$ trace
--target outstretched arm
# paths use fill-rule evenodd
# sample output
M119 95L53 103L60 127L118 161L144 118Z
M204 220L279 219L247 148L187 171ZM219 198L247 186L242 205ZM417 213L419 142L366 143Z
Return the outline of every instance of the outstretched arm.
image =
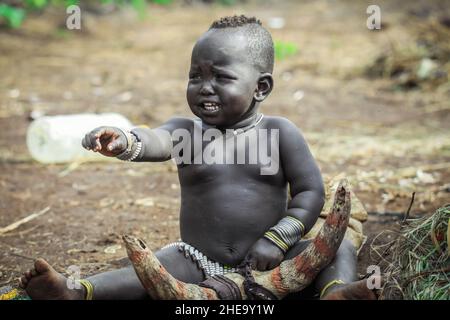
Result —
M179 143L186 143L186 141L172 142L172 132L178 129L183 129L189 132L191 130L192 120L185 118L172 118L161 126L154 129L138 127L133 129L129 132L115 127L99 127L86 134L82 142L83 147L110 157L116 157L122 160L126 160L139 162L148 161L152 162L165 161L171 159L174 144Z
M189 141L184 141L174 142L172 139L172 133L178 129L185 130L190 132L192 129L192 120L185 118L172 118L161 126L155 129L143 128L136 128L130 131L142 142L142 149L137 157L133 160L138 162L147 161L153 162L158 161L165 161L172 158L172 152L173 148L176 143L186 143Z

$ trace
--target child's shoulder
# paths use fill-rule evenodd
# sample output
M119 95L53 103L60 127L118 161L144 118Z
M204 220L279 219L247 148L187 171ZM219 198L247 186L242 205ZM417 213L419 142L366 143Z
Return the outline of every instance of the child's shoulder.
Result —
M298 126L290 120L286 118L279 116L266 116L264 117L266 122L265 126L269 129L278 129L281 131L292 132L294 131L300 133L300 130Z
M175 116L177 117L172 117L162 124L160 128L167 129L171 131L178 129L186 129L190 131L197 122L198 122L196 118L191 118L187 117Z
M303 151L308 149L308 144L301 130L295 123L288 119L283 117L277 116L266 116L266 123L265 127L268 129L273 130L273 129L278 130L280 146L281 147L285 146L284 151L286 151L285 155L289 157L294 155L290 150L298 150Z
M306 146L307 144L306 139L302 131L295 123L288 119L280 116L266 116L266 122L265 127L270 130L278 130L280 142L284 145L292 145L290 146L297 145Z

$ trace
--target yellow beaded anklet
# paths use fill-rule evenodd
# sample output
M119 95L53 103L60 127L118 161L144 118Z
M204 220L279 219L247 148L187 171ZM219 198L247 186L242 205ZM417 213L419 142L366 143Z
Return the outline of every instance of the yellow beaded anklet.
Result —
M86 289L86 293L85 300L92 300L93 298L93 286L91 282L87 280L82 279L81 281L80 279L80 284L82 284Z
M322 298L327 290L332 286L334 285L341 284L345 284L345 282L339 279L335 279L326 284L324 288L322 290L320 294L320 298Z

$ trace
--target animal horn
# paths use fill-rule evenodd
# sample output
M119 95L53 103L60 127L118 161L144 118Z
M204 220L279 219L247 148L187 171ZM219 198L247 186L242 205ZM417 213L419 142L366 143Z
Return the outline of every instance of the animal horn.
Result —
M315 279L318 273L332 261L344 237L350 215L351 205L350 192L347 181L343 179L339 184L335 196L334 203L322 227L317 235L304 250L292 259L284 261L277 267L269 271L252 271L255 282L267 289L280 299L290 293L301 291ZM131 236L123 236L128 255L140 280L150 296L154 299L201 300L215 300L220 299L214 290L185 282L175 279L163 266L143 241ZM229 273L224 275L235 283L240 291L243 299L247 298L243 287L244 277L237 273Z

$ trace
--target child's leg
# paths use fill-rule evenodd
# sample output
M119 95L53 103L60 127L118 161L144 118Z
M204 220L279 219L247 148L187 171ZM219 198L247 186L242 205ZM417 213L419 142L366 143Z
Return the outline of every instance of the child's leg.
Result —
M125 268L100 274L87 278L93 285L94 289L93 299L144 299L149 298L146 291L143 287L131 265ZM203 273L191 259L187 259L182 252L179 251L177 247L169 247L154 253L169 273L179 280L189 283L198 283L204 280Z
M350 241L344 239L341 244L337 252L335 257L331 263L319 273L312 285L317 293L321 294L321 298L338 299L373 299L375 296L372 291L368 289L365 280L355 282L357 279L357 257L355 248ZM305 249L311 240L300 241L300 242L289 250L286 255L285 260L293 258ZM298 293L289 295L289 300L296 297L301 298L306 297L301 293ZM312 288L305 288L305 291L310 292Z
M24 287L32 299L85 299L85 290L72 290L67 287L67 279L56 271L44 261L40 259L36 263L34 268L25 274L21 279L22 287ZM132 266L121 269L102 273L92 276L86 279L93 284L93 299L142 299L149 298L145 290L141 284ZM204 280L203 273L191 259L187 259L182 252L179 251L177 247L168 247L155 253L156 255L166 269L176 278L185 282L194 283L198 283Z
M350 241L344 239L339 248L333 261L324 269L320 272L315 281L315 288L321 295L325 295L329 291L333 289L336 285L343 284L348 284L357 280L357 258L356 249Z

